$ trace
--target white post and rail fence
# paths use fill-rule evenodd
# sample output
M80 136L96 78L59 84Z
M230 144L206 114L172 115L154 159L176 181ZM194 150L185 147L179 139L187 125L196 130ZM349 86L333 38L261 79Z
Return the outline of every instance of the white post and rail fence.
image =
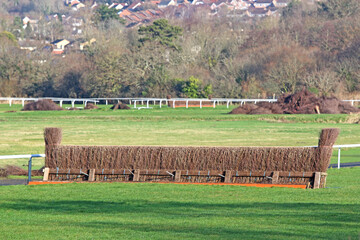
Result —
M149 105L151 102L154 106L158 104L161 109L164 103L168 105L168 102L173 102L173 108L176 108L175 102L185 102L188 109L188 102L197 102L201 109L203 104L204 103L208 102L212 103L213 108L220 104L226 105L228 109L230 104L238 104L242 105L248 103L270 102L269 103L277 102L277 99L241 99L223 98L201 99L179 98L173 98L169 99L163 98L57 98L53 97L37 98L29 98L7 97L0 97L0 101L7 102L11 107L14 102L21 102L22 106L24 106L26 102L48 99L59 103L62 108L63 102L70 102L73 108L77 102L82 104L86 106L88 102L96 104L102 102L108 105L109 101L118 102L123 101L129 104L134 104L134 108L137 108L137 103L142 105L146 104L146 108L150 108ZM341 100L347 102L350 102L353 107L355 103L360 103L360 100Z

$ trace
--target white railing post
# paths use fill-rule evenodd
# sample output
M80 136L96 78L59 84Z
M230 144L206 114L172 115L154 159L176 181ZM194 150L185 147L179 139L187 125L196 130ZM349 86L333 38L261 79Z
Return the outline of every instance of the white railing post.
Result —
M160 100L159 103L159 107L162 108L162 100Z
M202 107L202 100L200 100L200 110Z
M186 108L188 108L188 100L186 100Z
M151 100L147 100L147 106L146 104L147 108L149 108L149 101Z
M227 101L227 108L229 108L230 101Z
M75 101L71 101L72 107L73 109L75 106Z
M134 100L133 103L134 101L134 108L136 108L136 102L138 101Z

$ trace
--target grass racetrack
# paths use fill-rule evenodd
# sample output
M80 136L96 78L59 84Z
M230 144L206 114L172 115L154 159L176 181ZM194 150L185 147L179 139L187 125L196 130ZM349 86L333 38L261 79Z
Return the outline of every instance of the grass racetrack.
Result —
M360 128L358 124L346 123L354 116L340 115L232 115L226 114L231 110L219 105L216 109L210 108L191 108L187 109L181 108L173 109L165 107L161 109L154 107L154 109L130 110L119 110L115 111L109 110L110 106L103 106L97 110L20 112L21 105L14 105L10 107L6 104L0 104L0 155L27 154L44 153L44 146L43 131L45 127L63 127L63 144L80 145L161 145L204 146L308 146L317 145L319 133L322 128L331 127L337 127L342 130L335 144L355 144L360 143ZM342 149L342 162L351 162L360 161L360 148L354 149ZM26 160L8 160L0 162L0 166L6 164L23 165ZM34 159L34 168L43 166L44 159ZM333 163L337 163L337 151L334 151Z
M343 239L360 239L360 167L343 169L328 169L328 188L315 190L310 189L258 188L234 186L217 186L135 183L79 183L59 185L24 186L0 186L0 239L121 239L125 238L144 239ZM120 111L110 111L107 106L97 110L46 112L6 112L21 109L19 105L9 106L4 104L0 106L0 155L40 153L44 153L43 127L63 127L63 143L83 145L177 145L210 146L306 146L317 145L319 130L326 127L339 127L341 132L336 144L353 144L360 143L360 125L349 123L349 115L268 115L246 116L225 114L230 111L224 107L200 109L171 109L167 108ZM360 149L342 149L342 162L360 161ZM0 165L11 164L20 165L26 163L26 160L3 160ZM44 159L35 159L35 167L41 167ZM332 162L336 162L336 150Z
M272 188L262 188L231 186L214 186L138 183L79 183L59 185L24 186L14 186L0 187L0 239L149 239L314 239L358 239L360 231L360 177L360 167L351 169L329 169L328 188L315 190Z

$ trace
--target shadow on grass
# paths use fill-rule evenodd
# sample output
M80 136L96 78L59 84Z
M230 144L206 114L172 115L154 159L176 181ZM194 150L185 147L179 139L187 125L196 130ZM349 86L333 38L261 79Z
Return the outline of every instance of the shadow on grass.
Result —
M69 227L75 226L83 228L95 229L99 228L108 230L121 228L138 232L147 232L191 237L191 234L201 238L221 235L235 237L257 238L269 236L283 238L291 235L292 238L343 238L351 235L355 236L359 235L360 204L330 204L308 203L273 203L269 202L243 203L236 204L232 203L205 203L170 201L150 201L140 200L118 201L93 201L89 200L69 201L62 200L48 201L36 201L31 202L26 199L11 201L0 204L0 211L14 210L21 211L38 216L42 214L53 214L58 217L65 215L78 216L87 215L86 220L78 222L69 223ZM249 229L249 223L253 228ZM107 221L102 220L105 216Z

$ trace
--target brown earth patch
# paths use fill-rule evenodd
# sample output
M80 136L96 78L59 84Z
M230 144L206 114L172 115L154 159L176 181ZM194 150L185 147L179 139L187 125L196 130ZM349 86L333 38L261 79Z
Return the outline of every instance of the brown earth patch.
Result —
M229 114L345 114L356 113L360 112L360 109L352 106L348 103L340 100L335 97L318 97L314 94L305 89L294 94L286 94L280 97L276 103L261 102L257 104L246 104L232 110Z
M88 103L85 107L84 109L88 110L89 109L98 109L99 107L91 103Z
M116 104L115 104L110 108L113 110L123 110L130 109L130 107L125 104L124 104L120 102Z
M27 175L27 170L25 170L17 166L9 165L8 164L5 168L5 170L7 173L7 175Z
M42 111L59 110L64 110L51 100L47 99L43 99L45 100L41 100L34 102L33 102L26 104L22 110L23 111Z

